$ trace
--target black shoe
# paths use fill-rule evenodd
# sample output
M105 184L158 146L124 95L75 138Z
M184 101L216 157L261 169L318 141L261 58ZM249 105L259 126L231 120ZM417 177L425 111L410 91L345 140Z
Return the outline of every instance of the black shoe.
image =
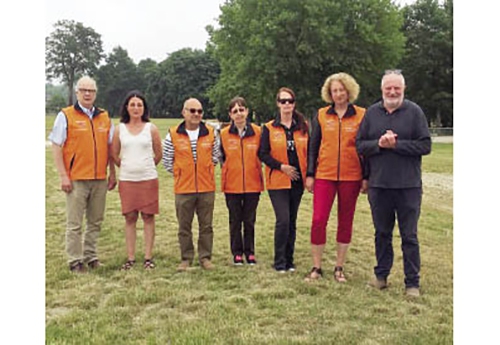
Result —
M70 271L72 272L79 273L83 273L85 272L85 268L83 264L84 263L78 262L69 266Z
M242 255L235 255L233 258L233 265L238 266L242 266L244 263Z
M88 267L91 269L95 269L105 266L97 259L95 259L93 260L88 263Z
M247 256L246 260L249 265L253 265L257 264L256 259L255 261L255 256L252 254L251 254Z

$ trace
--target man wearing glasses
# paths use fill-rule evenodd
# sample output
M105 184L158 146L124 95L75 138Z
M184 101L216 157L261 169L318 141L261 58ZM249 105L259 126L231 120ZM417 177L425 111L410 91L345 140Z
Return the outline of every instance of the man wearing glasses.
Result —
M114 128L107 111L94 106L97 89L95 80L86 75L78 80L76 87L77 102L72 106L62 109L57 116L49 139L52 143L52 148L56 167L61 180L61 189L66 193L67 209L66 249L70 271L81 273L85 271L85 263L91 270L102 266L97 255L97 242L104 216L106 192L116 187L115 169L109 157L109 151L113 135ZM83 236L83 248L82 244L82 225L84 212L86 217L86 230ZM108 179L106 181L108 164L110 169Z
M198 250L198 257L200 264L203 269L209 270L214 268L211 260L213 241L213 229L212 225L215 196L215 180L214 171L220 156L219 139L212 127L207 125L202 121L203 111L201 103L197 99L191 98L185 101L182 111L184 121L177 126L169 129L163 144L163 164L167 171L174 174L174 188L176 213L179 225L178 235L181 254L181 262L177 269L179 271L186 271L192 263L194 258L194 247L192 237L192 220L196 211L199 227Z
M368 108L359 129L356 142L358 153L367 159L369 174L369 184L368 195L375 231L375 248L377 264L374 268L375 277L369 284L379 290L388 287L387 278L392 267L394 255L392 244L392 237L396 216L398 221L402 244L405 278L406 296L416 297L420 295L419 284L420 258L417 228L422 197L421 162L422 156L431 153L431 140L426 117L418 105L404 98L405 80L400 70L388 70L381 80L382 99Z

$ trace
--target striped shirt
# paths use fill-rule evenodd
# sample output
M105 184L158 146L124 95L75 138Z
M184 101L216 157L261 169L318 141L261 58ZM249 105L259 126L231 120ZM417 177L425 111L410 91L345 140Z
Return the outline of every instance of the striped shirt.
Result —
M173 169L175 152L169 130L163 142L163 154L162 163L165 168L168 172L173 173ZM214 130L214 143L212 151L212 160L214 165L217 165L221 156L220 151L220 138L218 132ZM196 131L191 131L187 130L190 140L191 147L194 160L195 164L197 159L197 143L199 132L199 127Z

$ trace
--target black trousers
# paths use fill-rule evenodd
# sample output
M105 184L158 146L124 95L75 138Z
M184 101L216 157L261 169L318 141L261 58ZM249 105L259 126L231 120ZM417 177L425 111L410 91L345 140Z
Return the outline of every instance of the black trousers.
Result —
M269 190L269 195L272 203L276 218L274 241L275 256L274 259L274 268L277 270L285 270L294 267L294 251L296 235L296 222L298 210L304 190L303 186L297 187L293 186L291 189L275 190Z
M369 188L368 195L375 231L375 247L377 264L374 268L375 275L380 278L386 278L390 273L393 263L394 255L392 243L393 232L396 216L398 223L401 237L405 278L405 283L406 287L419 287L420 256L419 249L419 244L417 236L417 228L420 211L422 196L422 188L395 189Z
M255 243L255 230L256 212L260 197L260 193L255 193L233 194L225 193L226 203L229 213L229 218L230 240L231 251L233 255L244 255L247 257L255 254L254 241ZM242 234L242 223L243 225L243 237Z

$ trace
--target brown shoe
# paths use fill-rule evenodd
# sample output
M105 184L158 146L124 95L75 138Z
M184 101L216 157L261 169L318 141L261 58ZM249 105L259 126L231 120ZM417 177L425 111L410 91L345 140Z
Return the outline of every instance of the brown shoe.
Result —
M370 286L380 290L384 289L388 287L387 279L383 278L374 277L368 284Z
M323 274L323 273L321 268L313 267L309 273L308 273L304 279L305 281L310 282L322 278Z
M88 263L88 267L91 269L96 269L101 267L105 267L104 266L98 259L95 259L93 260Z
M85 273L85 267L81 261L69 266L70 271L76 273Z
M186 271L189 267L190 266L190 262L188 260L185 260L181 261L181 262L177 268L178 273L179 272L183 272Z
M418 287L408 287L410 288L406 288L406 296L413 298L421 297L420 296L420 292Z
M205 258L206 259L202 259L200 263L201 267L206 270L213 270L215 268L214 266L209 259Z

